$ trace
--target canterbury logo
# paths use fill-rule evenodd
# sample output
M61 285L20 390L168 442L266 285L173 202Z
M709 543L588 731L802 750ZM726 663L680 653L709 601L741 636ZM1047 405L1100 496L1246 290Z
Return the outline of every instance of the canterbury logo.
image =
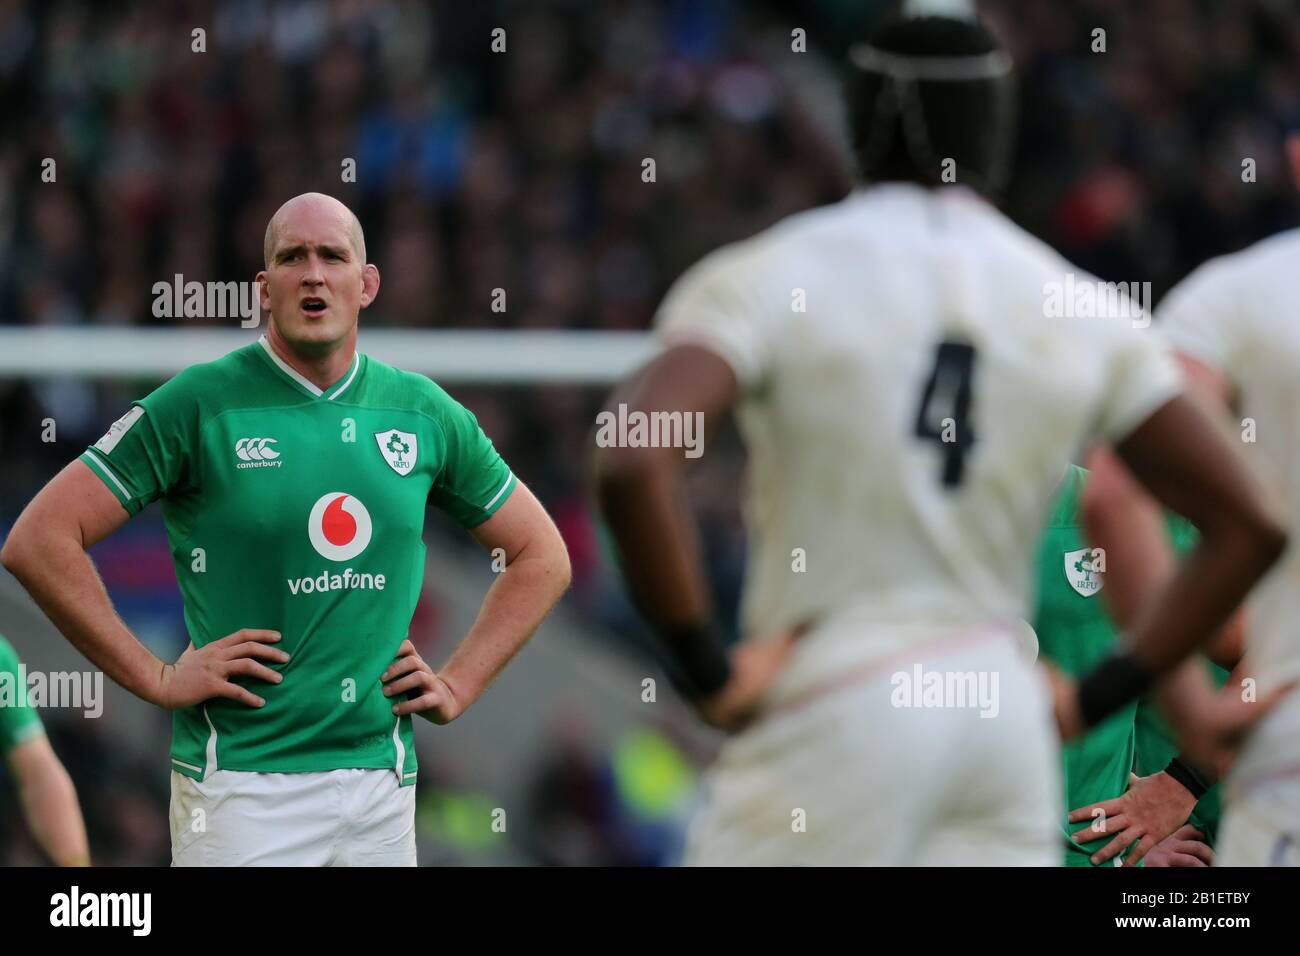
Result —
M267 438L241 438L236 442L234 450L241 463L237 464L236 468L279 467L282 463L276 460L280 457L280 453L270 446L276 444L277 439Z

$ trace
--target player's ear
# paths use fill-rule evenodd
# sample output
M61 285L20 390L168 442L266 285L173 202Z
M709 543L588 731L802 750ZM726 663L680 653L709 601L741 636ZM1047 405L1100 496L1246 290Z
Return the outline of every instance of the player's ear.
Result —
M363 268L362 279L362 294L360 302L362 308L366 308L376 297L380 286L380 274L376 265L367 263Z
M260 308L263 313L269 313L271 304L270 302L268 282L268 273L264 270L258 272L254 280L257 285L259 302Z

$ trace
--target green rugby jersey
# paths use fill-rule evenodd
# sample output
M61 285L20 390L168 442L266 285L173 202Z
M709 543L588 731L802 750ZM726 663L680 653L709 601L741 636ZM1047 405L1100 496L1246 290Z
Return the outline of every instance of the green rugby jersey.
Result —
M1103 585L1098 572L1089 570L1093 557L1079 526L1079 503L1087 471L1072 465L1056 499L1040 540L1037 563L1037 602L1033 625L1038 637L1040 654L1077 679L1111 653L1116 633L1099 593ZM1070 840L1068 835L1086 825L1068 822L1068 810L1118 796L1125 791L1134 758L1134 721L1137 705L1135 701L1116 712L1084 736L1062 746L1062 771L1066 804L1061 813L1062 831L1065 835L1065 865L1070 866L1091 866L1090 855L1106 845L1100 841L1081 847Z
M1073 677L1081 676L1110 652L1117 634L1104 604L1092 600L1102 588L1102 581L1085 566L1091 556L1078 523L1079 500L1088 472L1071 465L1041 539L1038 562L1038 600L1035 623L1041 653ZM1125 707L1082 738L1065 745L1062 752L1066 805L1062 821L1067 835L1086 825L1068 822L1068 810L1120 796L1127 788L1129 771L1145 776L1162 771L1179 749L1156 707L1146 698ZM1211 787L1198 803L1189 820L1205 833L1211 846L1217 830L1220 795L1217 787ZM1171 514L1166 521L1171 545L1179 555L1190 550L1196 542L1196 529L1186 520ZM1066 838L1066 866L1091 866L1090 856L1106 845L1101 839L1081 847ZM1228 673L1207 661L1220 687Z
M405 638L421 589L425 554L422 539L426 504L438 506L467 528L480 524L504 504L517 482L469 411L426 377L396 369L359 353L342 379L323 392L277 357L265 337L218 360L187 369L138 402L80 457L132 514L159 498L183 601L188 634L197 648L245 627L279 630L288 664L267 663L284 674L282 684L243 679L267 703L260 709L222 698L173 712L172 768L197 780L217 769L268 772L301 772L351 768L393 769L406 786L417 776L411 717L395 718L379 680Z
M19 745L42 735L44 730L35 707L30 705L28 691L19 659L14 648L0 635L0 758Z

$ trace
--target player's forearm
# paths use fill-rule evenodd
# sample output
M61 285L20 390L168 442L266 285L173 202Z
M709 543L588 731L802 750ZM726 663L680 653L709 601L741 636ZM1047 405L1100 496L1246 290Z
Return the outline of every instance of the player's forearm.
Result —
M5 566L23 586L50 620L76 648L113 680L141 698L153 702L163 664L131 632L117 614L90 557L72 535L53 531L36 540L16 526L2 553Z
M678 634L711 622L712 612L698 532L680 482L688 462L681 449L666 447L639 447L629 443L597 448L595 459L598 501L620 555L624 578L639 609L661 634ZM706 442L738 398L739 386L733 368L716 353L697 344L671 345L641 371L623 383L607 403L607 413L624 406L632 412L653 416L663 413L702 418Z
M1089 455L1090 474L1082 497L1081 518L1089 546L1103 550L1106 586L1100 593L1118 629L1129 630L1140 617L1141 611L1175 575L1178 565L1160 507L1136 482L1110 449L1098 449ZM1244 611L1239 609L1205 648L1206 655L1217 664L1230 670L1240 660L1244 625Z
M554 539L528 546L499 574L488 591L475 623L438 674L454 693L462 711L478 698L530 638L567 589L571 576L568 556L557 534Z
M623 573L636 604L655 629L669 655L666 667L679 692L691 700L703 701L722 691L733 675L723 636L713 619L697 530L680 495L677 466L663 458L623 452L623 465L604 463L599 489L601 505L620 553Z
M36 841L52 861L58 866L84 866L89 864L88 840L74 785L66 771L50 751L47 757L22 773L19 791L25 820Z
M1244 660L1244 653L1246 625L1248 610L1242 606L1214 639L1206 651L1206 656L1214 663L1223 669L1231 671L1236 677Z
M1287 543L1283 504L1247 468L1231 438L1195 401L1182 396L1169 401L1116 447L1123 462L1159 503L1190 520L1200 533L1199 545L1186 557L1157 600L1141 610L1133 632L1133 659L1148 675L1156 676L1170 669L1195 648L1203 647L1226 623L1252 587L1283 553Z
M1184 663L1157 686L1154 698L1159 709L1174 726L1181 726L1198 711L1210 707L1217 692L1200 660L1192 660ZM1247 662L1242 658L1228 676L1223 689L1224 693L1239 693L1247 676ZM1197 767L1199 773L1209 778L1210 768Z
M1140 611L1173 575L1176 565L1159 507L1136 484L1110 450L1098 450L1089 456L1090 473L1082 497L1081 516L1087 542L1094 549L1101 549L1105 567L1105 585L1100 594L1119 630L1130 628L1140 616Z
M1181 728L1193 726L1200 715L1214 709L1218 692L1210 680L1202 661L1192 659L1184 662L1156 686L1153 699L1172 727ZM1177 794L1180 800L1188 803L1188 816L1197 801L1218 781L1218 769L1180 751L1160 775L1181 788L1182 792ZM1226 689L1240 684L1233 681L1240 676L1240 668L1230 676Z
M630 450L610 449L599 460L598 500L618 551L622 570L633 600L647 619L660 632L707 622L712 614L698 533L681 495L678 470L659 457Z
M1220 533L1205 533L1198 547L1189 554L1158 599L1144 608L1131 632L1134 657L1149 673L1158 674L1168 671L1193 651L1206 645L1230 620L1253 586L1274 563L1282 550L1276 539L1251 533L1249 529L1226 529Z

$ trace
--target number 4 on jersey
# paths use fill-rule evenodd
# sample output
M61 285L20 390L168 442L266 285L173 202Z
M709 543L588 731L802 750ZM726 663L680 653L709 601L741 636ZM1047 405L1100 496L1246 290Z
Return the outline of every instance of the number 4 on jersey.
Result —
M964 342L944 341L937 346L934 364L924 387L918 409L914 434L919 438L938 442L943 453L942 483L947 487L959 486L963 478L965 458L976 438L970 419L976 350L973 345Z

